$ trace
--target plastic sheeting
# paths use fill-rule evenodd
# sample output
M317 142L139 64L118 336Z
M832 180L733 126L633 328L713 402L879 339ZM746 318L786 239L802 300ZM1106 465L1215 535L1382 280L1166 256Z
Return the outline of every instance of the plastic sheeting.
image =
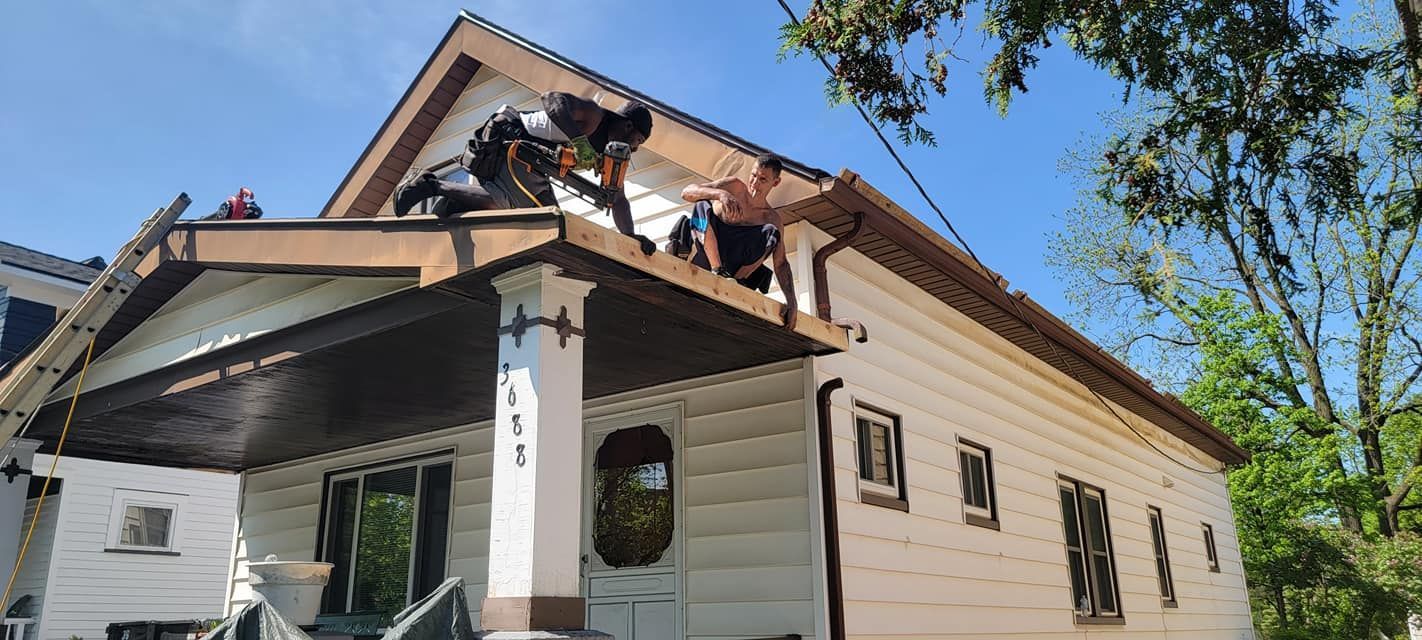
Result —
M394 625L382 636L382 640L477 640L469 614L462 578L448 578L434 592L397 614L394 619ZM311 636L287 619L274 607L260 598L226 620L207 636L205 640L312 640Z

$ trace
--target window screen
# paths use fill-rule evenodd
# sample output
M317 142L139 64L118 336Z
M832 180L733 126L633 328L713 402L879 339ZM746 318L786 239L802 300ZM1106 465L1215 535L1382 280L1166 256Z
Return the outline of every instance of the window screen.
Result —
M895 486L893 440L893 430L890 425L860 416L857 420L860 476L866 480L888 486Z

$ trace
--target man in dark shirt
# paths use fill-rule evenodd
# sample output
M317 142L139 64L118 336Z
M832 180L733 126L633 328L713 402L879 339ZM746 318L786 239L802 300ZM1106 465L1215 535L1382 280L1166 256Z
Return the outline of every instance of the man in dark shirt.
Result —
M574 148L578 169L591 168L608 142L625 142L634 153L651 134L652 118L648 106L632 100L616 111L607 110L592 101L563 92L548 92L541 97L542 110L521 112L508 105L501 106L478 133L496 144L515 139L532 139L551 146L565 145ZM400 218L421 201L438 196L444 199L433 209L436 215L443 217L468 211L556 206L557 201L548 178L519 163L497 162L488 177L476 177L476 184L442 180L430 172L416 169L396 188L395 215ZM646 237L635 233L630 206L624 194L619 193L609 206L619 232L639 240L643 252L649 256L656 246Z

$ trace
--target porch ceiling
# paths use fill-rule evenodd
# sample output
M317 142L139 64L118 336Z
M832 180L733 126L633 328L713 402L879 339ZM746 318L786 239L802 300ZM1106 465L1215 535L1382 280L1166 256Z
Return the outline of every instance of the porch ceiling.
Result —
M65 448L65 454L157 465L240 470L492 418L497 345L498 299L489 281L493 275L524 264L543 262L561 267L564 275L598 283L587 301L584 397L594 398L684 379L846 348L844 331L802 314L794 332L778 324L779 304L662 254L641 256L634 241L580 219L542 211L525 218L519 240L491 253L446 260L428 253L435 246L457 245L479 227L474 216L416 234L456 238L420 246L415 237L386 237L381 246L399 245L404 258L378 259L355 265L313 256L293 261L282 246L312 252L313 243L344 242L325 251L368 257L359 232L321 239L315 230L336 228L394 234L406 221L313 220L262 225L189 225L175 231L169 247L148 266L150 274L130 302L150 309L177 292L194 268L285 272L305 270L422 274L423 285L81 394ZM29 434L52 448L68 408L68 400L55 400L41 409ZM261 254L234 248L256 238L252 234L267 234ZM484 236L468 247L485 248L496 242ZM270 235L280 229L305 235L298 244L290 234ZM558 233L541 237L550 221ZM506 220L488 225L508 229ZM174 271L184 277L160 277Z

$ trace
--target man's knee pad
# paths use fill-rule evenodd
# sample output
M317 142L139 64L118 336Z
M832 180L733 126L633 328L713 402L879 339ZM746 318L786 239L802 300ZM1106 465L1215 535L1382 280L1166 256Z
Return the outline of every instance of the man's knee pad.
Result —
M766 246L767 250L772 249L778 245L781 239L781 233L778 227L772 224L765 224L763 228L766 238Z

